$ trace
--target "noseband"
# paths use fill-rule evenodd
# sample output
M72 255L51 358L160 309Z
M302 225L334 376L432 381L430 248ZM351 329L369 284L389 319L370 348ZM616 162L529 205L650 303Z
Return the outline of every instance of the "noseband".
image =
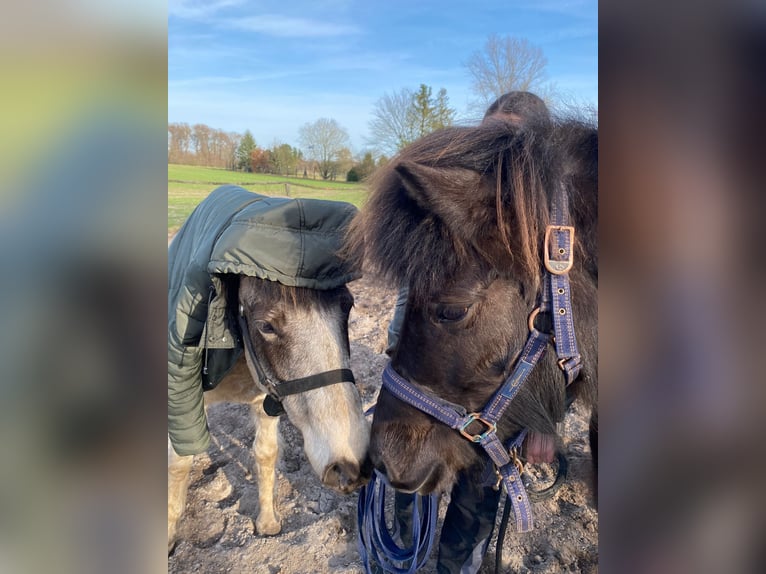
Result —
M563 184L552 200L551 223L546 229L544 244L544 266L543 287L539 305L531 313L529 319L529 335L510 375L490 399L481 411L468 413L464 407L445 400L398 375L389 362L382 376L383 386L396 397L459 432L464 438L483 447L493 463L498 486L503 483L514 511L516 528L519 532L533 529L530 501L521 479L523 465L518 456L527 433L525 428L504 447L496 433L497 423L551 343L555 345L558 365L564 373L566 386L574 381L581 371L581 357L578 351L572 316L571 291L568 273L573 266L574 228L568 225L568 199ZM553 315L553 335L539 331L535 326L535 318L540 312Z
M322 372L301 378L283 381L270 376L264 368L253 347L242 305L240 305L239 310L238 320L246 352L255 368L260 382L264 386L267 393L263 406L266 413L271 416L279 416L285 412L282 403L284 397L335 384L347 382L354 384L355 380L352 371L348 369L339 369Z

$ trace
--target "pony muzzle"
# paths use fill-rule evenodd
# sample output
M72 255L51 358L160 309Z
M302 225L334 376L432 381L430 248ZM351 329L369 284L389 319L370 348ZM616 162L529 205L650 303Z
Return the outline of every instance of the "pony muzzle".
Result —
M371 470L370 469L365 477L358 463L344 459L330 464L324 469L322 476L322 484L343 493L350 493L365 484L369 479Z

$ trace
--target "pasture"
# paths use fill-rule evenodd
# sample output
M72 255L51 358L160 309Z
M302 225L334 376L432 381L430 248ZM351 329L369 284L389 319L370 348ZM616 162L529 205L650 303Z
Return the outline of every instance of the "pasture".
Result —
M247 173L216 168L168 164L168 235L175 233L193 210L212 190L221 185L230 184L239 185L251 191L266 195L285 196L346 201L360 208L366 198L367 193L363 184L340 181L324 181L319 179L287 177L268 174Z

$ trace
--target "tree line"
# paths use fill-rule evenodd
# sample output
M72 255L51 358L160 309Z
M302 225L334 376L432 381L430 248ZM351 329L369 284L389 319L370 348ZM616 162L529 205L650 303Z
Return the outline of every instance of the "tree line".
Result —
M431 86L421 84L416 90L406 87L381 97L374 106L367 143L371 147L355 157L351 152L348 133L335 119L322 118L304 125L299 130L300 149L275 141L270 148L258 147L250 131L240 134L214 129L202 124L168 123L168 162L201 165L254 172L334 180L363 181L391 155L428 133L454 124L458 113L450 105L446 89L441 87L435 94ZM540 48L522 38L492 36L488 38L482 50L474 52L464 64L471 78L471 89L476 98L469 106L479 116L492 101L504 93L514 90L534 91L550 104L555 98L555 86L545 80L546 59Z
M277 141L268 148L259 146L248 129L242 134L214 129L204 124L168 123L168 163L216 167L247 172L330 180L362 181L387 159L385 155L374 157L372 151L364 151L355 157L350 150L348 134L334 119L322 118L315 122L302 125L299 138L306 151Z
M185 123L168 123L168 162L191 165L198 165L236 169L236 153L242 139L242 135L213 128L203 124L190 125Z
M375 111L375 119L370 127L376 152L366 150L356 156L350 151L350 140L347 132L335 119L323 118L303 125L299 131L300 149L277 141L269 148L259 146L249 130L242 134L226 132L202 124L168 123L168 162L226 168L258 173L264 173L329 180L364 181L379 166L387 161L387 154L392 154L420 137L437 129L452 125L457 112L450 107L446 90L442 87L434 97L432 87L422 84L417 91L406 89L382 99Z

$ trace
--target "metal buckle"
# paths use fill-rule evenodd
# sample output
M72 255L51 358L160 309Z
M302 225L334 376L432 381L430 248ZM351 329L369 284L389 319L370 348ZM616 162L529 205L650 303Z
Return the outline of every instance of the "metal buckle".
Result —
M480 413L469 413L466 420L458 430L465 438L475 443L481 442L485 438L496 431L497 429L496 423L491 422L484 419L480 416ZM466 429L472 422L479 422L486 425L487 429L481 434L471 434L466 431Z
M530 333L536 332L545 334L550 337L550 341L555 344L555 338L554 334L550 333L546 333L537 329L534 324L536 318L541 311L541 307L536 307L530 314L528 320L528 326Z
M520 476L524 471L524 465L522 461L518 455L517 448L515 447L509 451L513 464L516 466Z
M559 367L565 375L566 383L567 386L575 380L581 369L582 363L581 355L579 354L573 357L568 357L560 358L557 362Z
M575 234L575 230L573 226L549 225L546 229L544 241L544 264L546 269L551 273L557 275L566 274L573 266L573 255ZM569 234L569 253L566 254L566 260L555 260L550 258L550 248L549 244L551 236L553 232L565 232Z
M535 319L540 312L541 312L541 308L540 307L536 307L531 313L529 316L528 321L528 327L530 332L537 330L534 324Z
M496 491L499 491L503 480L503 476L502 475L498 469L497 466L494 466L493 469L497 480L496 481L492 488Z
M565 357L558 359L557 363L560 369L565 372L569 370L574 369L581 365L581 355L577 355L573 357ZM567 364L570 361L574 361L570 368Z

